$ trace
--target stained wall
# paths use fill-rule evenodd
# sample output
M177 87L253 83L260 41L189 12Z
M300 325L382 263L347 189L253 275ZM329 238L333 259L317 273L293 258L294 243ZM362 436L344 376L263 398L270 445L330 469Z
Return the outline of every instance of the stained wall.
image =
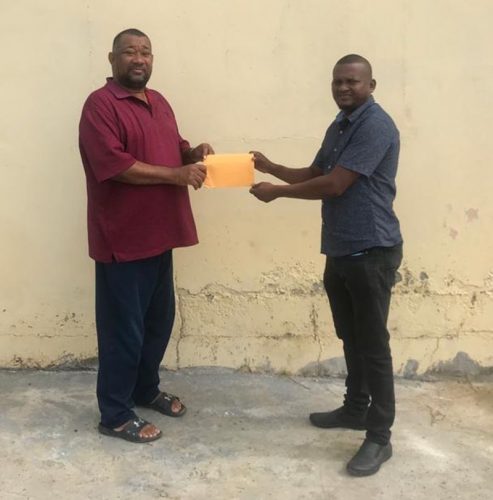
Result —
M292 166L306 166L311 162L336 109L330 95L331 68L341 55L358 52L373 62L377 101L393 116L401 132L402 148L396 205L405 240L405 254L389 320L396 373L414 375L438 368L459 357L479 367L493 366L493 326L492 203L491 92L491 6L489 0L382 0L374 3L363 0L277 0L149 1L136 7L134 2L95 1L77 2L19 0L1 5L0 30L2 57L0 136L0 221L2 248L0 256L0 367L38 366L75 366L96 356L93 310L94 265L87 256L84 178L77 147L78 118L86 95L103 84L110 69L107 58L113 36L122 29L135 26L150 35L156 60L150 86L161 91L173 105L182 134L195 144L208 140L219 153L260 150L277 162ZM242 189L192 191L191 196L201 240L200 246L175 251L175 273L179 315L165 362L171 368L206 365L291 373L340 373L342 349L334 334L321 279L324 261L320 253L320 202L279 200L265 206Z

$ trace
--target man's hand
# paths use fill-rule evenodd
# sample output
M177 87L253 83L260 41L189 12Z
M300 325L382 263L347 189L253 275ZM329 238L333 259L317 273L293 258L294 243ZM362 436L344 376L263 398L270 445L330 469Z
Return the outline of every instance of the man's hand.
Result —
M212 146L207 143L202 143L197 146L189 151L188 155L188 159L190 163L198 162L203 160L205 156L210 154L214 154L214 150L213 150Z
M274 165L266 156L261 153L257 151L250 151L250 154L253 154L254 163L255 169L263 173L271 174L274 167Z
M279 187L281 186L276 185L266 182L261 182L252 186L249 192L261 201L262 201L267 203L276 199L279 197Z
M195 163L193 164L188 164L178 168L174 169L176 172L176 184L183 186L191 185L195 190L199 189L202 185L206 177L207 170L205 165L201 163Z

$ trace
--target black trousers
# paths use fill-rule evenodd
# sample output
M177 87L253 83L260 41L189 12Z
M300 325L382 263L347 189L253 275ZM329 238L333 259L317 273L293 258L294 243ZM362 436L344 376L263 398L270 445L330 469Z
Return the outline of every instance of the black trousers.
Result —
M391 434L390 429L395 419L395 404L393 370L387 323L392 288L395 283L396 272L402 260L402 244L394 247L377 247L367 250L361 255L331 258L327 257L324 279L324 284L329 300L337 336L342 340L347 369L346 390L344 405L347 411L354 415L361 415L367 411L367 439L383 445L389 442Z
M175 313L175 302L173 282L172 252L168 251L158 256L136 261L121 263L96 263L96 324L97 330L99 366L97 382L97 393L102 425L114 428L135 417L133 410L134 404L145 404L153 400L159 393L159 367L164 355L172 330Z

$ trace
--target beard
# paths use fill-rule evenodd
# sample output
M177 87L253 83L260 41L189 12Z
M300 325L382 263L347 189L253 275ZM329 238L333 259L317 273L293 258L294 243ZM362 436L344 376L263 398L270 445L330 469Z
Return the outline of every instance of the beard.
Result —
M134 90L139 90L144 88L149 80L151 75L151 71L147 71L143 68L143 73L138 75L132 74L132 67L127 73L120 75L119 80L120 84L127 88Z

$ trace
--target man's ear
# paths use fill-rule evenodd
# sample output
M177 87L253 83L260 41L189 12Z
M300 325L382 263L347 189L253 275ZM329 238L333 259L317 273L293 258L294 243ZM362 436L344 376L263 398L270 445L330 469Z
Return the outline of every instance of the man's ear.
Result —
M376 86L377 83L375 79L372 79L370 83L370 88L372 93L375 90Z
M109 52L108 55L108 59L111 65L112 64L113 64L114 59L114 55L113 52Z

